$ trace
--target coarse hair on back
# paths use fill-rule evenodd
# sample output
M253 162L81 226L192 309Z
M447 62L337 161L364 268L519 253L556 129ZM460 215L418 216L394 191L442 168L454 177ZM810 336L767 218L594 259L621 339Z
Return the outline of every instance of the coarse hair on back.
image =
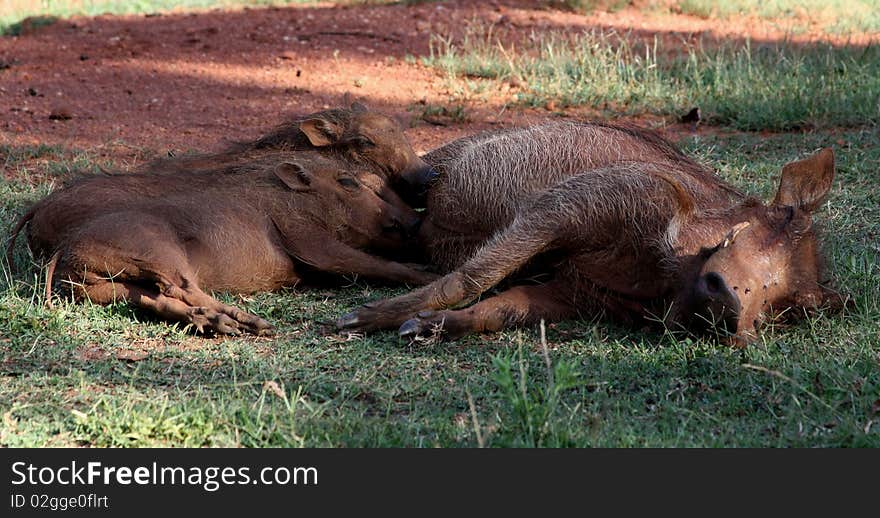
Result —
M712 170L696 162L659 134L630 124L562 121L527 127L481 133L460 139L429 153L423 158L436 169L443 178L436 189L429 191L434 209L439 208L445 212L467 214L469 207L482 207L480 218L486 225L495 227L508 222L526 195L542 190L578 173L617 162L638 161L667 164L682 178L681 183L690 185L696 183L711 189L718 196L742 197L739 192L716 176Z

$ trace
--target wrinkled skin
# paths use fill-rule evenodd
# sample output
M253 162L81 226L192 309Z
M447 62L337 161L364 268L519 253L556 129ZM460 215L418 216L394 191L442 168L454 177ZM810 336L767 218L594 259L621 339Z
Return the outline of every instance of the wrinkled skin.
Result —
M193 325L200 332L265 334L271 330L269 322L218 301L205 292L215 290L248 293L295 285L316 271L419 285L430 281L436 276L369 254L364 249L399 249L418 225L419 215L397 197L382 176L339 160L324 157L316 153L278 151L271 156L241 165L226 165L216 169L136 173L84 177L38 202L20 222L16 232L27 222L29 244L36 256L49 260L47 291L52 289L52 275L72 290L74 297L105 305L122 299L167 319Z
M669 327L701 333L708 331L735 345L744 345L756 337L756 328L764 318L781 313L798 314L822 306L841 307L843 298L828 286L816 237L811 229L812 212L818 208L830 189L834 177L833 151L826 149L811 157L784 166L777 197L768 206L748 198L684 157L667 154L659 161L619 162L569 176L517 203L507 224L455 270L431 284L409 294L367 304L337 320L339 329L365 331L399 327L400 336L438 335L454 337L473 332L495 331L511 326L603 313L629 323L664 320ZM518 271L544 274L544 283L515 286L488 298L482 294L504 280L516 282ZM466 207L468 192L442 191L448 205ZM432 189L443 188L444 174L456 174L446 169ZM442 234L446 229L435 225L429 231ZM428 221L432 218L429 196ZM475 305L466 305L483 296Z

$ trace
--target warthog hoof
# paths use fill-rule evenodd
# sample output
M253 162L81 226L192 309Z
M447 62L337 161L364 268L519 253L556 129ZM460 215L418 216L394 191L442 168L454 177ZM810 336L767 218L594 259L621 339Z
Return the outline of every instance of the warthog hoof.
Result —
M386 303L380 301L368 303L338 318L336 322L337 329L341 331L362 332L370 332L397 327L406 318L398 316L400 312L391 307ZM407 312L402 315L412 314Z
M204 334L212 333L230 335L239 335L244 332L260 336L266 336L274 334L273 326L264 319L241 311L237 311L237 319L227 314L204 307L194 307L190 314L190 319L197 332Z
M394 298L369 302L338 318L336 322L337 329L346 331L369 332L387 329L395 329L426 305L424 289L406 295Z
M337 319L336 323L336 327L341 330L346 329L350 329L356 326L360 321L358 317L358 312L355 310L344 315Z
M421 334L423 330L422 323L417 317L412 319L408 320L401 325L398 332L400 338L409 339L415 338Z
M443 311L439 312L427 310L419 312L415 317L408 320L403 323L398 330L398 334L400 338L411 340L418 337L439 338L453 338L460 334L451 329L447 320L448 313Z

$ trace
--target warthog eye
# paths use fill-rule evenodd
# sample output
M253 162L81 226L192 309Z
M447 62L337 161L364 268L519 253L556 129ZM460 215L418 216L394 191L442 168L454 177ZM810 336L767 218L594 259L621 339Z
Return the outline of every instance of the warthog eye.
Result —
M357 136L352 138L350 142L355 145L362 148L370 148L375 147L375 143L371 139L367 137L362 135Z
M771 231L763 244L763 247L769 247L774 245L787 236L793 239L792 243L797 242L803 232L809 229L811 222L810 218L796 218L795 208L789 206L783 206L775 209L768 217Z
M339 184L348 189L356 189L360 187L358 181L353 178L349 177L341 177L336 180Z

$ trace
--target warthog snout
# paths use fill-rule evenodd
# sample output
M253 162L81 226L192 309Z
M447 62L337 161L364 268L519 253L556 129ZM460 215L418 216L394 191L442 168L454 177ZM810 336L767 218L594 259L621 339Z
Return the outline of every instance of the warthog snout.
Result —
M411 162L412 166L400 174L404 184L399 190L410 203L418 206L423 204L423 200L433 180L439 177L439 172L420 158L416 158L416 160Z
M387 214L383 225L383 231L386 233L393 233L400 234L403 238L408 239L416 236L420 227L422 220L419 214L414 211L402 211L396 210Z
M375 236L380 239L372 244L380 247L382 242L388 242L385 247L391 250L398 249L402 244L402 240L406 240L416 235L421 224L422 218L421 214L408 205L382 178L376 175L362 173L359 178L373 199L370 205L374 207L374 214L376 218L372 220L377 231L381 230L383 236Z
M736 332L741 306L739 298L735 292L730 288L721 275L715 272L710 272L698 278L695 290L695 306L698 320L703 320L709 327L722 328L732 332Z
M404 174L404 177L414 190L422 194L426 192L432 180L438 177L439 173L431 166L420 159L420 164L412 170Z

